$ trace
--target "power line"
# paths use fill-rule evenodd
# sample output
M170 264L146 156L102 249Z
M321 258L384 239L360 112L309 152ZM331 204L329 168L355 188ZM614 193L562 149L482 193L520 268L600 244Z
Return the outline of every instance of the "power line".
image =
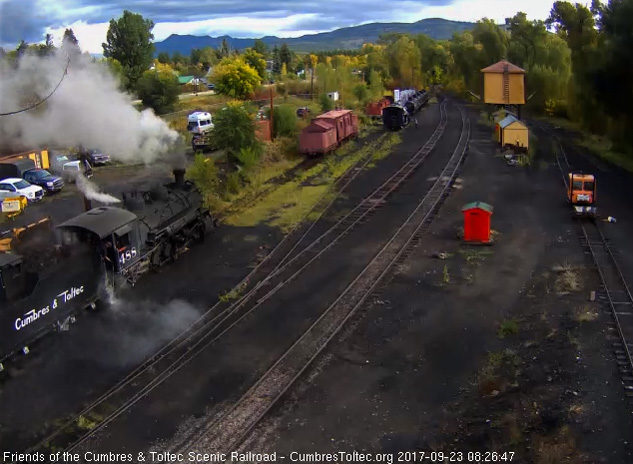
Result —
M0 116L6 116L13 115L28 111L33 109L40 105L49 99L56 91L59 87L63 81L67 73L70 63L70 57L67 56L67 62L65 67L64 72L59 82L56 86L48 96L36 103L26 108L6 113L0 113Z

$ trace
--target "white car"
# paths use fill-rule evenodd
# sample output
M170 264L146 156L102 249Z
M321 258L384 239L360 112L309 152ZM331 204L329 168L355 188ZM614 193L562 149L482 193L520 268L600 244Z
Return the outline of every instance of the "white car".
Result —
M3 200L7 198L13 198L26 197L29 202L33 202L40 201L44 195L44 191L41 187L28 183L26 180L18 178L7 178L0 181L0 200Z

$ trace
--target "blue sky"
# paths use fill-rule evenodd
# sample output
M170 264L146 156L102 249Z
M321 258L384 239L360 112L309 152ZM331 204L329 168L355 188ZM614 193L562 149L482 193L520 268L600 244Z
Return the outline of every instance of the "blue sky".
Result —
M72 27L84 51L102 53L101 43L105 41L109 20L120 16L125 9L141 14L156 24L153 30L156 41L163 40L172 33L215 36L227 34L236 37L258 37L269 35L292 37L371 22L413 22L424 18L435 17L463 21L474 21L485 16L499 22L519 11L524 11L530 19L546 19L554 0L432 0L420 1L398 0L347 0L343 1L283 0L270 1L264 0L128 0L124 1L108 0L0 0L0 45L10 47L23 38L29 42L40 42L46 32L52 32L58 42L66 27Z

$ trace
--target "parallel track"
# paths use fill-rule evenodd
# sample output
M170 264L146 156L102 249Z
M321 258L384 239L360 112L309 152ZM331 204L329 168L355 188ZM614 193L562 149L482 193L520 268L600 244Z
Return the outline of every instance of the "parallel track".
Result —
M617 332L619 340L613 343L613 348L626 396L633 397L633 358L631 352L633 337L633 298L620 267L615 257L608 240L604 235L598 222L593 221L589 223L580 223L581 231L580 240L585 252L590 255L598 272L601 282L601 289L596 296L600 301L609 305L613 323L611 329ZM559 150L556 155L557 164L563 177L563 181L567 190L569 186L567 177L570 167L565 151L559 139Z
M222 310L222 302L215 305L188 329L156 353L151 358L57 430L28 450L32 452L46 446L63 447L71 443L64 451L72 451L127 410L161 384L209 345L215 341L291 281L373 211L420 166L435 146L447 125L446 102L440 105L441 120L433 134L424 146L397 172L331 228L289 260L286 260L298 247L317 221L311 223L305 220L289 233L249 275L232 290L237 293L246 291L257 275L266 276L234 303ZM371 149L369 155L360 161L337 180L332 190L321 199L306 216L324 215L336 198L357 176L372 159ZM79 418L91 413L104 416L104 420L86 434L80 435L73 426ZM303 266L295 271L299 258L304 258ZM335 230L340 233L325 241ZM112 412L112 403L121 404ZM327 245L319 250L315 249L317 244ZM267 290L273 283L277 283L272 289Z
M229 453L242 443L253 429L312 363L330 341L343 327L349 318L353 316L392 268L411 252L411 247L428 228L450 190L467 150L470 133L470 120L460 107L462 118L462 132L456 148L441 174L413 212L387 243L334 303L327 309L254 385L249 389L227 413L217 420L205 426L203 430L174 452L184 453L192 451Z

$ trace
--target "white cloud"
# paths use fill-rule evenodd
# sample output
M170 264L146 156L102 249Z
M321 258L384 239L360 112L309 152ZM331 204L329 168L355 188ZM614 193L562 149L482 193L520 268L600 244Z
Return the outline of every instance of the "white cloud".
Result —
M218 36L227 34L237 38L253 38L269 35L276 35L282 37L293 37L320 32L313 30L292 30L294 25L314 17L314 14L297 14L281 18L273 18L240 16L189 22L169 22L157 23L153 30L156 42L163 40L172 34L182 34ZM499 23L503 23L506 17L512 16L519 11L524 11L529 19L546 19L552 7L552 0L532 0L528 2L517 0L460 0L450 5L442 6L426 6L414 11L409 10L392 21L413 22L424 18L435 17L458 21L475 21L484 17L492 19ZM53 33L56 45L60 44L65 28L72 28L83 51L99 54L103 53L102 44L106 39L109 23L88 24L84 21L77 21L64 27L46 31Z

